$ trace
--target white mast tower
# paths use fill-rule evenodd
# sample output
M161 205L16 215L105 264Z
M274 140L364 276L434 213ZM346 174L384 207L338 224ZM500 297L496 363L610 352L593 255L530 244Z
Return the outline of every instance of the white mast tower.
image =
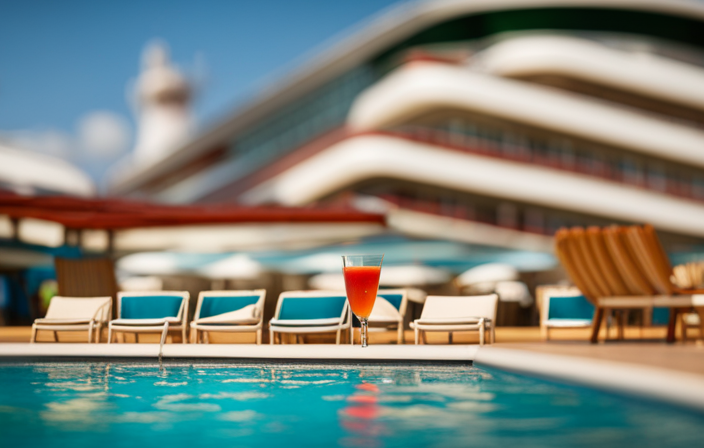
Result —
M137 80L135 90L138 130L134 155L134 160L138 166L148 165L165 158L181 144L185 143L191 135L194 127L190 107L193 91L187 80L178 69L171 64L167 46L162 42L157 41L149 44L144 51L142 61L142 71Z

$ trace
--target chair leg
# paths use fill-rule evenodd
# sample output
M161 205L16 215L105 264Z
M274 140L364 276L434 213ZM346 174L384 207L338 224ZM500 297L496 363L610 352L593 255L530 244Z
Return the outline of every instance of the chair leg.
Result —
M354 327L352 326L350 326L349 333L350 331L349 337L350 335L350 344L353 345L354 345Z
M453 342L453 334L452 332L448 332L448 340L449 344L452 344Z
M102 338L102 324L99 322L97 325L96 338L95 336L96 342L96 343L100 343Z
M479 327L479 342L480 346L483 346L484 345L485 335L485 329L483 321L482 323Z
M261 328L256 331L256 343L257 345L261 345L262 339L262 330Z
M422 344L427 345L427 332L421 330L420 335L421 333L421 336Z
M88 337L88 342L89 344L92 342L93 336L93 327L94 327L93 323L91 323L89 324Z
M134 333L135 339L135 343L139 343L139 335L138 333ZM163 345L163 342L162 343Z
M274 345L274 333L273 329L270 329L270 345Z
M341 329L338 329L336 333L336 345L340 345L341 335Z
M671 308L670 313L667 332L667 337L666 339L667 343L674 343L676 338L675 332L677 320L679 309L677 308Z
M615 313L617 324L617 339L620 340L624 340L624 322L625 318L624 311L620 310Z
M605 313L605 320L604 325L606 326L606 330L605 339L608 340L610 339L610 334L611 328L615 319L614 311L612 310L606 310Z
M680 325L680 329L682 342L686 342L687 340L687 334L686 313L682 312L679 317Z
M164 330L163 328L161 339L159 344L163 346L165 344L169 329L169 325L167 321L164 325ZM137 337L137 333L135 333L135 337Z
M53 331L52 333L53 335L54 342L59 342L57 331Z
M108 338L107 343L110 344L112 343L113 339L113 330L111 325L109 325L108 330Z
M187 327L186 325L182 325L182 342L183 344L187 344L188 343L187 338Z
M493 320L490 324L490 343L493 344L495 343L495 328L493 322Z
M32 331L30 341L30 343L35 343L36 341L37 329L35 325L32 325Z
M405 339L403 323L401 322L398 327L397 342L398 345L405 344Z
M419 330L417 326L414 330L415 336L415 345L419 345Z
M604 308L597 307L593 318L592 327L592 331L590 339L590 343L597 343L602 320L604 315Z

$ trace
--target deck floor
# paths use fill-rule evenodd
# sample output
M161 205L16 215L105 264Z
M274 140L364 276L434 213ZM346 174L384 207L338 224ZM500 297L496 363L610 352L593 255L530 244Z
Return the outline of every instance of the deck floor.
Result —
M692 332L687 342L679 342L671 345L664 343L665 328L627 328L624 341L611 340L597 344L588 344L587 339L590 331L582 329L554 331L550 341L542 341L539 327L499 327L496 331L496 347L559 355L565 355L662 368L683 372L698 374L704 376L704 342L694 339L699 335ZM30 327L0 327L0 342L29 342L31 331ZM211 338L211 343L254 343L254 337L247 335L234 335L214 334ZM370 333L370 344L396 344L396 332ZM59 333L59 342L85 342L85 333ZM442 333L429 333L427 339L428 344L447 344L447 335ZM456 334L453 341L457 344L468 343L477 343L476 335ZM330 336L320 335L307 337L305 342L312 343L335 342ZM151 343L158 342L158 335L141 335L139 343ZM413 344L414 336L413 331L407 331L405 335L406 343ZM54 337L49 333L42 333L38 341L52 341ZM134 336L127 335L127 342L134 342ZM292 338L285 343L296 343ZM263 341L268 344L268 334Z

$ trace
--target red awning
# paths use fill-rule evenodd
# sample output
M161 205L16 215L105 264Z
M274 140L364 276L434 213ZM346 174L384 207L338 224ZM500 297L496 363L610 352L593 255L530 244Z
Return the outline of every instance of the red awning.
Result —
M385 225L385 216L381 214L365 213L347 209L298 208L282 207L246 207L227 204L185 205L167 205L113 198L97 199L88 199L64 196L27 197L3 192L0 196L0 213L15 218L33 218L56 222L72 229L122 229L142 227L208 224L247 223L372 223Z

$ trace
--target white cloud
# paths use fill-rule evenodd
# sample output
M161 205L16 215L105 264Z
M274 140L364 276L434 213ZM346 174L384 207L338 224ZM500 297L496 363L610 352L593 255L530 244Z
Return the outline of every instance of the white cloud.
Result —
M120 115L107 111L94 111L85 115L79 120L77 130L77 138L80 144L81 149L85 155L98 159L106 159L113 160L124 153L129 149L130 141L130 127L126 120Z
M1 132L4 140L21 149L24 149L65 159L70 159L75 148L75 143L71 135L60 130L54 129L46 129L41 131L31 130L24 130Z
M121 158L128 154L132 144L131 127L126 118L116 113L104 110L95 110L85 114L77 120L74 133L52 128L29 129L8 131L0 130L0 141L12 147L27 150L60 158L77 166L96 180L99 185L103 185L105 174L111 165Z

